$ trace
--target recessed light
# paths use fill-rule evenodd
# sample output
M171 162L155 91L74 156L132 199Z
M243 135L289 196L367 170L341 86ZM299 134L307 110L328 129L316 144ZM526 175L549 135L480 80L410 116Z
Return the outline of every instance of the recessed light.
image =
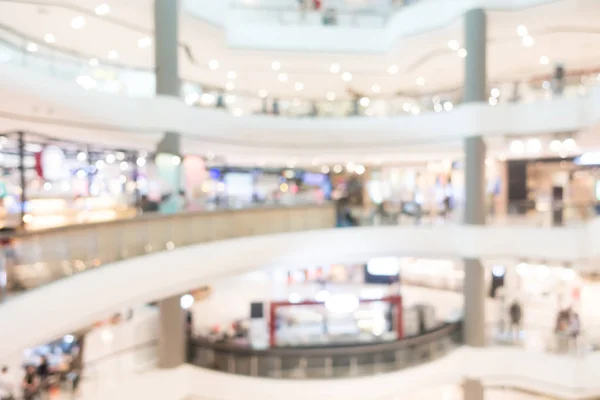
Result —
M352 74L349 72L344 72L342 75L342 80L344 80L346 82L350 82L352 79Z
M377 84L376 84L372 86L372 91L375 93L380 93L381 91L381 86Z
M140 38L137 43L138 48L143 49L149 48L150 47L152 43L152 39L151 38L147 36L147 37Z
M453 103L449 101L447 101L443 103L444 110L449 111L451 111L453 108Z
M393 75L398 73L399 71L399 67L396 65L390 65L387 70L388 74Z
M494 106L498 104L498 99L495 97L490 97L489 100L489 104L492 106Z
M93 58L89 60L89 65L92 67L96 67L100 64L99 63L98 59L94 58Z
M266 98L268 95L268 91L265 89L260 89L258 93L260 98Z
M448 42L448 46L451 50L455 51L459 50L460 46L459 42L455 40L451 40Z
M44 41L47 43L55 43L56 41L56 39L54 35L49 33L44 36Z
M281 82L287 82L288 80L288 75L285 73L279 73L278 76L278 80Z
M231 80L236 79L237 77L237 75L235 71L229 71L227 74L227 78Z
M217 70L219 67L219 61L215 59L213 59L208 62L209 69L213 70Z
M85 26L86 22L85 18L82 16L76 16L78 17L74 17L71 21L71 25L73 29L81 29Z
M525 47L530 47L534 45L534 39L530 36L525 36L522 38L522 42Z
M511 152L515 154L521 154L523 153L525 149L525 145L523 141L519 140L513 140L512 142L511 140L509 147Z
M328 92L326 96L327 100L330 101L334 101L336 97L336 94L333 92Z
M493 98L498 98L500 95L500 89L496 88L492 88L490 93Z
M416 84L420 86L424 86L426 82L425 78L421 77L418 77L416 80Z
M110 7L106 4L101 4L97 6L94 11L95 11L96 15L101 16L107 15L110 11Z
M540 61L539 61L541 65L548 65L550 61L549 59L550 58L546 56L542 56L541 58L540 56Z
M36 43L30 42L27 46L27 51L30 52L36 52L38 49L38 45Z
M302 91L304 88L304 84L301 82L296 82L295 85L295 90L298 91Z
M420 107L416 105L414 105L411 109L411 113L414 115L419 115L420 113Z
M562 144L564 149L565 150L570 152L576 150L577 146L576 141L572 138L568 138L564 140Z
M227 82L226 85L226 90L230 91L235 89L235 84L232 82Z
M272 62L271 67L274 71L279 71L281 68L281 64L278 60Z
M519 36L523 37L528 35L528 31L527 27L523 25L519 25L517 28L517 32Z
M551 151L555 152L559 152L562 148L562 143L560 140L556 139L555 139L551 141L549 147Z
M460 48L457 53L459 57L464 58L467 56L467 50L463 48Z
M335 74L339 73L341 68L339 63L332 63L330 66L330 72Z
M119 53L115 50L110 50L108 53L108 58L112 60L115 60L119 58Z
M442 104L438 103L437 102L434 106L434 108L435 112L439 112L443 111L443 107Z
M370 103L370 99L367 97L362 97L359 102L361 106L366 107L368 107Z

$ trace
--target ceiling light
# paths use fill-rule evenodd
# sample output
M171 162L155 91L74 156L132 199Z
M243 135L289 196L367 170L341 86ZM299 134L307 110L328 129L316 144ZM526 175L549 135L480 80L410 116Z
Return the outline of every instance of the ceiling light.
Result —
M365 168L364 166L359 164L355 168L355 173L359 175L363 175L364 174L366 169Z
M434 110L435 112L439 112L443 111L443 107L440 103L436 103L434 106Z
M219 67L219 61L215 59L213 59L208 62L209 69L213 70L217 70Z
M460 46L459 42L455 40L451 40L448 42L448 46L451 50L455 51L459 50Z
M494 106L498 104L498 99L495 97L490 97L489 100L489 104L492 106Z
M338 164L333 167L333 171L338 174L342 172L343 170L343 166Z
M108 58L112 60L115 60L119 58L119 53L115 50L110 50L108 54Z
M569 152L576 150L577 146L576 141L572 138L568 138L564 140L562 144L565 150Z
M99 63L98 59L94 58L93 58L89 60L89 65L92 67L96 67L100 64Z
M393 75L398 73L399 71L399 67L396 65L390 65L387 70L388 74Z
M424 86L426 82L425 78L421 77L418 77L416 80L416 84L420 86Z
M540 56L540 61L539 61L541 65L548 65L550 60L549 59L547 56L542 56L541 58Z
M152 43L152 39L151 38L147 36L147 37L140 38L137 43L138 48L143 49L149 48L150 47Z
M525 148L523 141L519 140L512 140L510 144L510 151L515 154L521 154L524 152Z
M334 101L336 97L336 94L333 92L328 92L326 96L327 100L330 101Z
M562 142L559 140L556 139L551 141L549 147L552 152L560 152L562 148Z
M348 82L352 80L352 74L349 72L344 72L342 75L342 80L345 80L343 81Z
M549 81L548 82L547 80L542 83L542 88L545 89L550 89L551 85Z
M451 111L453 108L453 103L449 101L445 101L443 105L445 111Z
M541 150L542 145L540 140L535 138L533 138L526 141L526 148L527 152L532 153L539 153Z
M528 35L528 29L523 25L519 25L517 28L517 32L519 36L524 37Z
M324 164L321 168L321 172L324 174L328 174L330 171L330 170L329 166L325 165Z
M361 106L366 107L368 107L370 103L370 99L367 97L362 97L359 102Z
M339 73L341 68L339 63L332 63L330 66L330 72L335 74Z
M235 71L229 71L227 74L227 78L231 80L236 79L237 77L237 75Z
M498 98L500 95L500 90L498 88L495 88L491 89L491 96L495 98Z
M271 65L271 68L275 71L279 71L281 68L281 63L278 61L273 61Z
M304 86L302 82L296 82L295 85L295 90L298 91L302 91L304 88Z
M288 80L288 75L285 73L279 73L278 76L278 80L281 82L287 82Z
M44 36L44 41L47 43L55 43L56 41L56 39L54 35L49 33Z
M408 103L404 103L402 106L403 111L408 112L410 112L411 108L411 105Z
M416 105L411 108L411 113L414 115L419 115L420 113L420 107Z
M467 54L467 50L463 48L460 48L457 53L459 57L464 58L466 57L468 53Z
M38 49L38 45L36 43L30 42L27 46L27 51L30 52L36 52Z
M227 81L225 88L226 86L226 90L230 91L235 89L235 85L234 83L229 81L228 83Z
M101 16L107 15L110 11L110 7L106 4L101 4L96 7L95 10L96 15Z
M533 46L534 42L534 39L530 36L525 36L522 38L522 42L525 47L529 47Z
M375 93L380 93L381 91L381 86L377 84L376 84L372 86L372 91Z
M71 21L71 25L73 29L81 29L85 26L86 22L85 18L82 16L76 16L78 17L74 17Z
M264 98L266 98L268 95L268 91L266 89L262 89L258 91L259 97Z

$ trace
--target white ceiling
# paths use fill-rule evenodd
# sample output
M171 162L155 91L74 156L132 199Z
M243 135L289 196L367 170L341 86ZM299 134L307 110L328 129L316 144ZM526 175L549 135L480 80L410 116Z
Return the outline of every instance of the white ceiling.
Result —
M262 88L279 97L300 97L324 99L327 92L335 92L338 98L348 97L348 90L375 97L370 89L375 84L380 85L383 92L377 96L388 97L399 91L417 94L461 86L463 71L463 60L447 47L448 40L461 40L463 36L462 21L458 20L446 27L420 35L402 39L386 54L344 54L241 50L228 48L225 32L219 27L183 12L180 39L189 49L194 58L195 64L181 50L181 70L182 78L213 86L224 87L230 70L237 72L235 83L236 90L256 93ZM561 0L547 5L514 12L489 12L489 76L491 81L511 81L536 75L551 73L553 63L540 65L540 56L548 56L550 60L564 62L568 69L600 68L600 29L596 27L600 16L599 0ZM116 50L120 56L116 62L130 66L151 68L153 64L153 49L138 49L137 44L139 39L152 34L153 16L152 0L64 0L59 3L51 0L1 0L0 5L0 24L41 43L48 32L57 37L54 46L78 52L89 58L107 59L109 50ZM534 47L524 47L515 29L519 24L525 25L535 40ZM331 63L340 63L342 70L353 73L353 80L349 84L328 71ZM276 73L270 67L273 60L278 60L289 77L288 83L278 82ZM86 24L82 30L71 29L70 21L79 14L85 16ZM94 8L104 2L112 8L107 17L95 17ZM207 67L210 59L219 59L220 69L214 72ZM215 0L194 0L195 7L210 6ZM400 72L392 76L387 73L388 65L397 64ZM294 90L294 82L303 82L304 90L299 93ZM424 77L427 83L422 87L415 84L418 77Z

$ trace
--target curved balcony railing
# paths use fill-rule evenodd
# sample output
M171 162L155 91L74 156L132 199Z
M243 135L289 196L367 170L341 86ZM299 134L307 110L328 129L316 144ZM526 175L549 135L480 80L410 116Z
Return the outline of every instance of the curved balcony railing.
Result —
M443 325L422 335L391 342L352 346L306 348L275 348L260 351L229 344L211 342L202 338L191 339L189 345L189 362L195 365L225 372L258 377L298 379L340 378L369 375L400 370L441 358L460 345L462 341L462 327L460 322Z
M7 280L6 294L10 296L42 285L114 262L159 251L167 251L178 247L218 240L248 236L331 228L335 226L335 213L332 205L326 204L321 206L313 205L282 207L263 207L205 212L190 212L167 215L161 214L150 214L128 219L116 220L109 222L72 225L39 231L18 233L3 244L2 263L5 267Z
M296 97L290 98L270 97L266 94L235 90L188 80L184 79L181 91L186 103L192 107L211 108L228 112L235 116L250 115L267 115L312 118L316 117L417 115L423 112L449 112L463 100L461 87L449 88L436 92L419 92L370 95L356 93L349 85L347 93L320 99ZM106 93L136 97L152 97L155 93L154 73L151 69L127 66L108 60L91 59L83 54L53 45L43 43L38 39L27 37L8 27L0 27L0 64L12 64L62 80L79 84L82 88ZM490 105L514 102L531 102L548 100L557 96L551 74L526 80L518 79L499 82L490 82ZM581 71L571 71L565 80L561 96L572 98L585 95L590 88L599 84L600 68ZM208 66L198 65L189 50L182 52L196 68L206 70Z

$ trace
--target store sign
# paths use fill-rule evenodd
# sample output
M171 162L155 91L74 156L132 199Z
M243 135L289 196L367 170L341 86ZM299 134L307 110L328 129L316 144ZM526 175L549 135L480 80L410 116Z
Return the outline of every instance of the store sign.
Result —
M367 267L367 271L370 275L379 276L388 276L390 277L399 275L400 270L400 260L395 257L381 257L379 258L373 258L368 261Z
M36 154L36 171L40 177L48 181L56 181L62 178L63 176L65 164L65 154L59 147L52 145L45 147L40 153Z

